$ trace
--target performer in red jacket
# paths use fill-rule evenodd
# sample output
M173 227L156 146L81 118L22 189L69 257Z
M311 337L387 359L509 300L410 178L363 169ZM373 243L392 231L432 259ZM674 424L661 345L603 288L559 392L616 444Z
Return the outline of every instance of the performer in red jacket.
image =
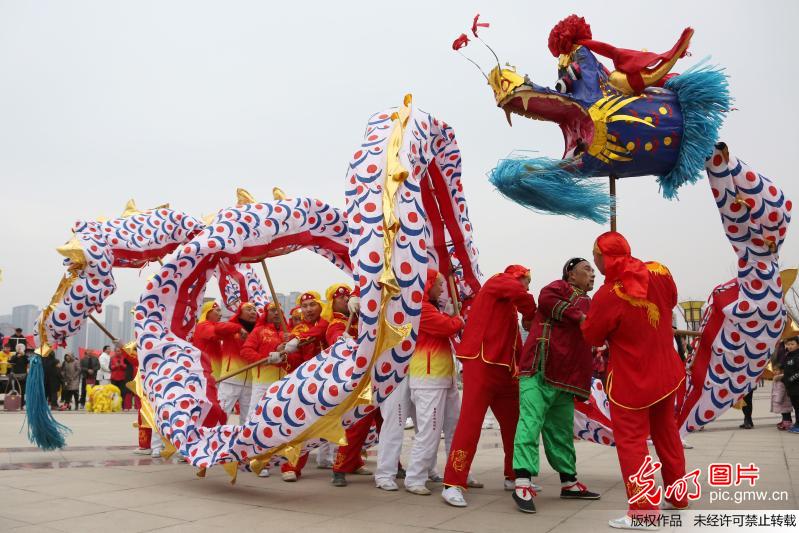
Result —
M288 368L293 370L305 362L315 357L326 348L325 336L329 322L320 317L323 309L320 295L314 291L306 291L298 297L297 304L302 308L302 321L291 329L291 338L286 344L287 360ZM289 482L297 482L308 459L308 452L304 452L295 466L287 462L281 466L282 480Z
M207 302L202 306L200 316L194 331L193 342L196 347L201 350L201 363L207 386L206 395L212 406L202 425L206 427L213 427L227 422L227 415L221 407L218 398L215 367L221 369L222 353L222 340L236 335L241 329L240 325L221 321L221 310L216 302Z
M229 323L234 325L239 329L235 335L223 337L221 347L222 362L221 370L222 376L242 369L248 364L241 354L241 350L249 334L254 330L259 318L258 310L252 302L245 302L240 304L235 314L230 318ZM221 407L228 413L234 413L236 403L238 403L241 423L245 419L249 411L249 406L252 395L252 384L249 371L242 371L219 384L219 397Z
M488 280L475 297L461 341L455 352L463 364L463 395L460 418L456 428L445 472L442 498L451 505L464 508L467 504L462 492L467 486L468 476L480 436L483 421L489 406L499 422L505 454L506 490L514 490L513 445L519 410L517 371L517 356L521 348L517 314L522 313L523 325L528 328L536 310L535 299L528 291L531 278L529 269L519 265L513 265Z
M248 413L242 413L249 418L254 412L258 404L272 383L278 381L288 374L285 355L280 350L284 343L284 335L281 323L284 319L278 305L272 303L267 307L266 312L259 320L255 328L248 336L241 349L241 356L247 364L251 364L266 359L263 363L248 370L248 379L252 386L251 396ZM269 477L269 468L263 468L258 477Z
M345 429L347 444L337 447L332 468L333 469L332 484L337 487L343 487L347 485L346 474L367 475L372 475L371 471L366 467L360 453L374 423L380 431L382 420L379 409L374 408L367 415ZM326 294L327 304L322 316L329 321L326 333L326 344L332 347L343 335L357 340L358 332L358 324L357 315L353 315L350 321L351 312L348 305L352 294L350 287L344 284L334 284L327 289Z
M298 296L297 303L301 308L302 320L290 329L292 338L287 345L287 350L290 354L288 360L292 369L313 358L324 350L327 346L325 339L328 325L328 321L321 317L323 309L321 297L316 291L308 291Z
M645 263L632 256L628 241L618 232L608 232L599 236L593 249L596 267L605 275L605 281L594 297L587 318L581 326L585 339L596 347L608 341L610 354L606 389L610 404L611 421L621 470L629 499L633 500L645 488L631 477L639 471L648 455L647 438L650 434L663 470L663 480L667 487L685 475L685 459L674 412L675 392L685 378L684 367L674 347L670 315L677 302L676 286L667 268L656 262ZM658 508L644 497L630 504L627 515L609 523L613 528L631 528L631 517L657 516ZM684 499L666 501L673 508L685 508L688 502Z
M579 327L588 312L590 303L587 292L594 288L594 271L589 262L581 258L572 258L564 265L562 279L553 282L542 289L538 299L538 308L520 359L520 414L515 439L513 462L516 478L516 483L513 498L521 512L536 513L533 500L539 489L533 485L531 478L539 474L539 444L542 434L546 457L551 466L559 473L561 482L561 498L599 500L599 495L590 491L576 479L576 454L573 441L575 396L586 400L590 394L592 375L592 360L591 347L584 340Z
M416 347L410 361L408 376L411 402L415 406L417 431L414 440L405 481L405 491L419 495L431 495L430 490L426 486L430 472L434 470L442 431L450 432L446 440L449 445L454 427L445 427L450 415L447 411L448 396L453 389L457 391L455 383L456 375L451 343L451 338L463 329L464 321L460 316L452 316L439 310L441 306L439 300L444 290L444 277L438 272L428 268Z

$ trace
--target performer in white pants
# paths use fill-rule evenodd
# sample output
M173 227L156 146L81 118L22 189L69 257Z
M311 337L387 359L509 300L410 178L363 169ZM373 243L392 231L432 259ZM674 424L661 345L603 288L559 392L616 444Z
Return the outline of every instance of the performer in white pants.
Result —
M241 355L247 365L260 361L265 362L248 370L248 379L251 384L251 395L249 403L249 410L245 413L242 406L243 416L251 417L254 413L259 402L272 383L281 379L288 373L285 352L291 352L293 347L286 345L285 340L289 337L280 308L274 304L270 304L266 310L265 320L261 321L248 337L241 350ZM269 477L269 470L265 468L259 473L259 477Z
M251 302L245 302L239 306L238 310L230 320L230 322L239 324L242 329L240 333L222 341L222 362L220 370L221 375L229 374L244 367L248 364L241 354L241 350L248 336L254 329L258 320L257 308ZM246 420L249 411L252 392L252 383L248 371L244 371L218 384L218 395L221 408L228 413L233 413L236 402L239 403L240 420Z
M381 414L383 421L379 437L377 455L377 464L375 474L375 483L378 488L389 491L394 491L398 490L396 479L404 434L405 423L410 411L410 391L407 377L399 383L397 387L380 406Z
M428 270L416 349L410 360L409 377L410 399L416 410L416 433L404 486L408 492L420 495L430 495L430 491L426 486L430 471L434 469L442 431L448 426L450 441L454 426L450 420L448 425L447 407L448 392L454 389L456 394L455 369L450 339L462 329L464 322L460 316L451 316L438 310L438 302L444 288L444 279L436 270Z

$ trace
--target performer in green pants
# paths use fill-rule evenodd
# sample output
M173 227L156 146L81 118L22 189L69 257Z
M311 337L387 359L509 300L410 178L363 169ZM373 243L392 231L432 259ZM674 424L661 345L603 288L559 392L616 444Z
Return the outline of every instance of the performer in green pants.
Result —
M513 498L521 512L536 513L533 499L536 495L531 478L539 474L539 439L543 437L545 454L550 465L561 475L561 498L594 500L601 498L576 479L576 455L573 441L574 395L585 398L590 395L592 364L591 347L583 340L580 325L588 312L590 300L586 293L593 289L594 272L589 262L581 258L573 258L563 267L563 279L551 283L542 289L539 298L539 305L520 359L520 413L515 437L513 462L516 478Z

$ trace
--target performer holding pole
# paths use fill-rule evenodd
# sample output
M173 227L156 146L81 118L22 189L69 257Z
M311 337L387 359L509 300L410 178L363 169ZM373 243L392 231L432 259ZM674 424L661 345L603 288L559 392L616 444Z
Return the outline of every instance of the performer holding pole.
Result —
M338 446L332 468L333 472L332 481L333 486L342 487L347 485L346 474L363 475L372 475L371 471L366 467L360 453L369 434L372 424L376 424L378 433L382 423L379 409L375 406L373 410L345 429L347 445ZM326 331L326 341L328 345L332 345L342 337L357 338L358 332L358 322L355 312L350 311L349 304L352 293L350 287L344 284L334 284L327 289L326 296L327 303L322 317L330 322Z
M243 302L239 307L236 313L230 318L229 324L237 326L238 330L234 335L222 338L222 353L221 372L233 373L246 367L247 361L241 354L241 350L249 334L253 331L258 320L258 310L252 302ZM247 372L239 372L228 379L223 383L219 383L219 399L222 409L228 413L233 413L235 405L238 401L241 421L245 419L249 410L249 405L252 394L252 385Z
M327 321L321 318L322 306L321 296L316 291L307 291L299 296L296 303L302 308L302 321L291 329L291 339L286 343L285 350L288 354L288 363L292 369L297 367L319 354L326 347L325 336L328 325ZM296 482L299 478L308 458L307 452L301 455L296 465L286 462L281 467L283 481L290 482Z
M428 269L424 291L418 338L415 350L411 358L407 379L410 387L410 398L415 407L417 432L415 436L405 480L405 491L418 495L430 495L431 491L425 486L430 473L434 469L442 431L445 433L445 443L450 446L455 426L447 427L446 423L450 415L447 411L447 397L455 385L455 368L450 339L463 329L464 322L460 315L451 316L439 310L439 299L444 291L444 278L437 270ZM459 407L455 402L454 409Z
M586 319L581 326L585 340L596 347L608 341L611 353L606 386L617 453L630 504L627 515L608 523L613 528L635 529L631 517L643 520L658 517L659 509L645 498L639 498L645 486L636 482L634 476L644 464L648 455L647 438L650 434L662 467L663 481L667 487L685 475L685 457L675 417L675 393L684 379L684 367L674 347L671 313L677 302L677 290L670 273L665 266L655 262L645 263L632 256L628 241L618 232L607 232L598 237L594 246L594 261L599 271L605 275L605 281L594 297ZM681 500L667 499L666 508L686 508L688 503L684 496Z
M513 444L519 412L518 383L515 377L517 373L517 356L521 343L518 328L518 313L522 313L523 323L528 328L536 310L535 299L528 291L531 279L530 270L521 265L510 265L505 271L490 278L478 292L471 307L470 317L457 350L457 356L463 363L463 395L461 415L456 428L445 472L442 496L446 503L458 507L467 507L462 491L468 486L468 475L477 447L485 414L490 407L500 425L505 456L504 470L506 490L514 490Z

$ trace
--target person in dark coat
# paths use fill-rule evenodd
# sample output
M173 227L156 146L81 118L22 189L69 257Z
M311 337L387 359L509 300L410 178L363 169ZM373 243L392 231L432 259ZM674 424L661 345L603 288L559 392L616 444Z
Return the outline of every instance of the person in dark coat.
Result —
M49 404L52 409L58 409L58 392L61 386L61 375L60 362L53 355L46 357L42 357L42 364L44 375L45 392Z
M75 409L77 410L79 401L78 394L81 378L81 370L80 365L76 358L71 354L67 352L61 370L61 374L63 385L61 401L66 408L71 410L73 399L75 404Z
M79 405L81 409L85 406L87 393L86 389L88 384L95 385L97 373L100 367L97 357L87 352L84 357L80 360L81 377L79 397Z

